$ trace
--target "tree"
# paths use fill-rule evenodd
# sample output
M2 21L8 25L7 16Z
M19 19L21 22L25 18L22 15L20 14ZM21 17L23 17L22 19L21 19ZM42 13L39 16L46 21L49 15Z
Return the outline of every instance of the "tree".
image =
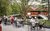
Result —
M32 6L30 5L28 5L28 4L30 0L19 0L20 2L15 3L19 6L17 6L18 8L16 9L20 10L20 13L24 19L24 21L26 21L26 17L28 9Z
M9 15L12 9L10 3L9 5L9 0L0 0L0 15Z
M48 0L48 7L49 5L48 10L49 14L48 12L48 18L50 22L50 0Z
M3 2L4 1L0 0L0 16L6 13L5 10L5 6L4 8Z
M16 11L18 12L15 12L21 14L21 15L24 19L24 21L26 21L26 17L28 9L30 9L31 5L32 4L28 5L28 2L29 4L30 0L16 0L18 1L14 0L14 2L12 6L13 12Z
M19 6L15 3L17 2L13 3L13 5L11 5L12 10L12 14L19 14L20 12Z

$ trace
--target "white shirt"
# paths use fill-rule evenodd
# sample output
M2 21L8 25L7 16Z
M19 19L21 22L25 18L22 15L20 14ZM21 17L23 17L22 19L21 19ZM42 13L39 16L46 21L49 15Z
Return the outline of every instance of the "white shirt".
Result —
M17 20L16 16L14 20Z
M37 19L35 19L35 23L39 23L39 20Z
M32 18L30 21L31 22L34 27L35 25L35 19Z

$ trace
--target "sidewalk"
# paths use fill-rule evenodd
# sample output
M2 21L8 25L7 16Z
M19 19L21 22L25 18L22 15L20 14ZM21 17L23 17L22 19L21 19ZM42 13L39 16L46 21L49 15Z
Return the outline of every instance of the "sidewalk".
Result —
M6 25L6 26L2 24L2 31L31 31L30 28L30 26L26 25L23 27L18 27L20 28L15 27L12 25Z
M2 24L1 23L2 27L2 31L31 31L30 27L31 28L29 25L24 25L23 27L19 27L19 28L12 25L6 25L6 26ZM46 28L41 28L43 29L39 30L36 29L37 27L35 29L35 31L50 31L50 29ZM33 29L33 31L34 31L34 30Z

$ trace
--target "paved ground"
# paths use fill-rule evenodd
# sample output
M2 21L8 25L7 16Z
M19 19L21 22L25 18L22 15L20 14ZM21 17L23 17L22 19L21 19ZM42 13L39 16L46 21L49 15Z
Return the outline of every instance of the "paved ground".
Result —
M2 24L2 31L26 31L30 31L29 27L30 29L30 27L26 25L23 27L21 27L19 28L12 25L6 25L6 26ZM29 30L28 30L28 29L29 29Z
M21 27L19 28L12 25L6 25L6 26L2 24L2 31L31 31L30 27L31 29L31 27L27 25L26 25L23 27ZM46 28L42 28L41 30L37 30L37 26L35 30L36 31L50 31L50 29ZM34 31L34 30L33 29L33 31Z

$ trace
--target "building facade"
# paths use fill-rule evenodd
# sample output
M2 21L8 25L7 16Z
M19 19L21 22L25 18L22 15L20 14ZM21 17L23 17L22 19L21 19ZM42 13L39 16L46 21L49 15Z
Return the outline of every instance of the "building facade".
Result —
M31 2L34 2L30 5L32 5L31 8L31 10L29 10L31 14L31 16L38 16L36 15L41 14L47 16L48 16L48 0L34 0ZM40 6L40 7L39 8L39 6Z

